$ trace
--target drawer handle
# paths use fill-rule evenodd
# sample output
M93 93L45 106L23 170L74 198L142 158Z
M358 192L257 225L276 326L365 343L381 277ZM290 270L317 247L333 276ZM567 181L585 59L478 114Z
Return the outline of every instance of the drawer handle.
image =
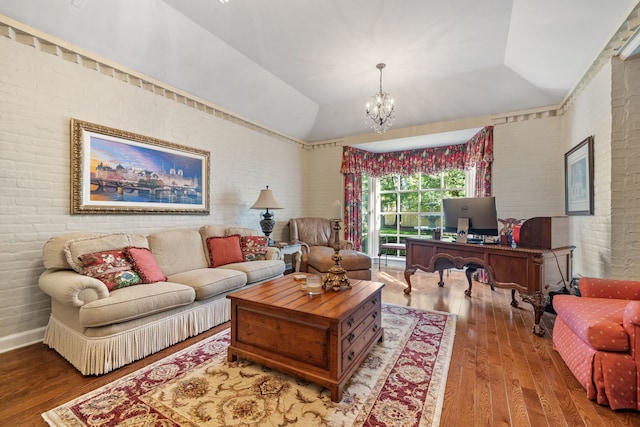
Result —
M378 300L377 298L373 298L371 301L371 302L373 305L377 305Z
M373 332L376 332L377 331L379 327L378 324L374 324L372 328Z
M372 316L375 320L377 318L378 314L378 312L374 312L376 311L372 312Z
M354 323L354 318L352 317L348 319L347 322L348 327L352 327Z
M350 351L349 355L348 356L348 360L351 361L353 360L355 356L355 352L354 351Z
M354 333L350 333L347 339L350 345L352 343L355 338L355 334Z

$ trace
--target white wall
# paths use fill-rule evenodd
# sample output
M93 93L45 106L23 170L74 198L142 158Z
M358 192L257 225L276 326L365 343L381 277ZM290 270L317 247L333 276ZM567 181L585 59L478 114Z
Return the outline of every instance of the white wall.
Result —
M494 125L494 152L492 192L496 199L499 218L515 218L526 219L539 216L551 216L564 215L563 152L564 150L561 137L561 126L562 122L560 117L549 117Z
M31 37L15 34L5 28L0 40L0 199L0 350L39 339L49 316L49 298L38 289L37 281L42 269L41 249L46 240L53 235L69 231L126 231L146 234L167 227L198 227L204 224L239 224L259 229L259 211L249 209L264 186L268 184L285 209L276 211L277 226L272 236L278 241L289 236L285 228L288 218L302 215L306 194L303 189L305 151L296 143L253 128L232 118L218 118L197 103L174 97L157 86L140 83L117 70L98 66L93 61L79 61L77 55L63 52L51 46L43 46ZM69 124L71 117L205 150L211 151L210 215L70 215L70 145Z
M565 153L589 136L594 136L594 215L584 216L570 216L570 242L577 247L574 254L574 276L611 277L612 244L611 233L611 128L612 124L611 111L611 64L607 63L603 67L584 88L568 108L563 116L564 125L562 139Z
M612 129L610 158L611 166L610 188L611 206L611 241L613 242L611 250L610 276L617 278L629 278L640 280L640 203L640 57L624 61L616 58L612 61Z

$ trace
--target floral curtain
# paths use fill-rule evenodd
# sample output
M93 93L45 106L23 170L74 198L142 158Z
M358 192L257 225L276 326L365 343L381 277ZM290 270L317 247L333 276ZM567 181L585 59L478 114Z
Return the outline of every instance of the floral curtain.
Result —
M361 214L362 202L362 173L348 173L344 175L344 198L345 202L344 213L344 231L345 239L353 241L354 249L358 251L362 249L362 218Z
M362 246L362 215L361 210L362 196L361 192L362 184L362 173L374 177L381 177L389 174L410 175L417 173L434 174L450 169L463 169L476 168L476 180L474 184L475 196L482 197L491 195L491 167L493 160L493 126L487 126L481 130L466 143L450 146L382 153L373 153L352 147L344 147L341 172L344 176L345 218L345 238L354 242L354 249L361 250Z

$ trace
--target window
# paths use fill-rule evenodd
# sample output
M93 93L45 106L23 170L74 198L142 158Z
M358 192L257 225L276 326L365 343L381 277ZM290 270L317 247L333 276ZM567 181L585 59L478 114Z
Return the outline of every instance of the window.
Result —
M380 178L363 178L363 206L370 206L363 218L364 251L372 254L380 252L378 248L381 243L404 243L406 237L432 237L434 230L442 230L442 215L441 202L443 198L462 197L466 195L465 172L461 170L451 170L431 175L419 173L410 176L390 175ZM405 256L404 251L390 250L385 250L381 252L394 256ZM369 248L368 242L376 242L375 247Z

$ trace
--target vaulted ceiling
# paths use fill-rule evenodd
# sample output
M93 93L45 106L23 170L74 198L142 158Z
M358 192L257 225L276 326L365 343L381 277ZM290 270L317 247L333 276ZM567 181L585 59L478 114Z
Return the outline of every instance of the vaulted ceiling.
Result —
M386 62L382 88L394 97L398 113L394 129L559 104L570 93L637 4L638 0L317 0L231 0L227 3L215 0L0 0L0 13L77 46L162 81L284 135L309 142L339 138L371 132L364 122L364 103L379 87L378 62Z

